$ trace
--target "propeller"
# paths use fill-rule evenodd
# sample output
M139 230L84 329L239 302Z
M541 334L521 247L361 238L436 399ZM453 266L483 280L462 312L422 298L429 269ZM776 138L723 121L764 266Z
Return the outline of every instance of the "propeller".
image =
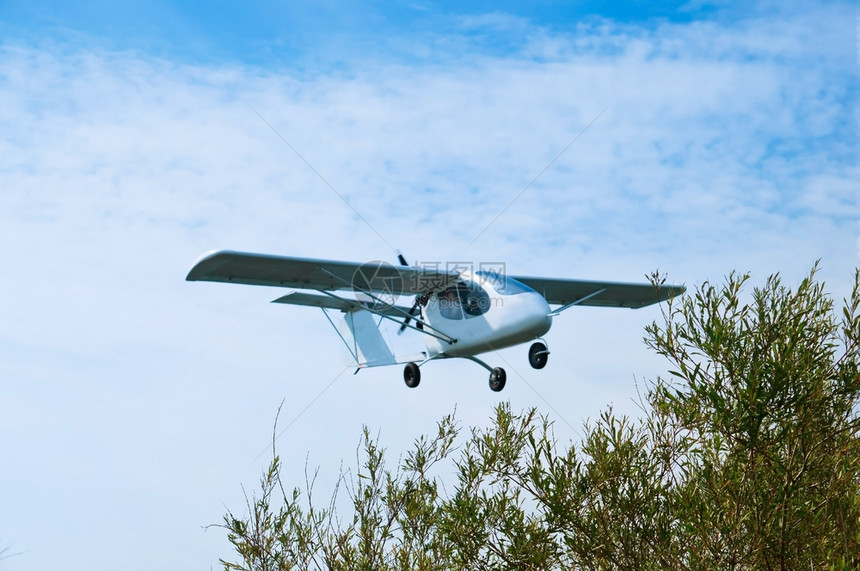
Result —
M415 296L415 300L406 317L400 327L398 334L402 333L408 326L421 304L423 296L419 294ZM399 261L402 266L409 266L409 265L404 256L398 250L397 255ZM419 320L417 324L418 329L423 329L423 323Z

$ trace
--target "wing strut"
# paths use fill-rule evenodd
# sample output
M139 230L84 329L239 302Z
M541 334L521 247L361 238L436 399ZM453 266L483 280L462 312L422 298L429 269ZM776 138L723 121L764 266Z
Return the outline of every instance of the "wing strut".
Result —
M431 336L449 344L454 344L458 340L433 327L424 321L415 318L415 321L420 323L426 328L422 330L412 325L407 325L409 328ZM368 304L365 304L365 310L400 324L399 319L386 314L375 309ZM367 295L373 300L382 304L387 304L375 296L370 292L362 290L357 290L366 295ZM318 290L319 292L336 299L343 299L325 290ZM405 316L407 312L401 312Z
M320 308L327 319L337 334L340 338L357 364L360 360L357 351L354 347L351 347L338 328L327 313L326 308Z
M559 308L548 314L550 316L558 316L562 312L589 299L606 291L606 288L602 288L592 293L567 304Z
M406 325L407 327L436 338L449 344L457 343L457 339L450 336L429 324L425 321L415 318L415 321L420 323L424 326L423 330L411 325ZM352 287L354 290L364 294L374 301L383 305L391 305L375 296L372 291L358 288L353 284L328 271L324 268L319 268L324 272L336 279ZM376 310L368 306L367 310L387 319L400 323L399 320ZM342 299L325 290L316 290L321 293L337 299ZM406 312L400 311L404 317L412 317ZM429 329L436 332L435 333L425 330Z

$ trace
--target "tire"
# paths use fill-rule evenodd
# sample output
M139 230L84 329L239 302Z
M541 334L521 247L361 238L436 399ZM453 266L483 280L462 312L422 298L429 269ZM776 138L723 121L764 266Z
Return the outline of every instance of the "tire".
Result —
M489 382L490 389L495 392L499 392L504 388L506 381L506 373L504 369L500 367L495 367L490 375Z
M418 365L414 362L410 362L405 366L403 374L405 384L410 388L414 388L418 386L420 382L420 369Z
M549 354L546 346L542 343L537 342L532 344L529 350L528 356L529 364L535 369L541 369L545 367L547 363Z

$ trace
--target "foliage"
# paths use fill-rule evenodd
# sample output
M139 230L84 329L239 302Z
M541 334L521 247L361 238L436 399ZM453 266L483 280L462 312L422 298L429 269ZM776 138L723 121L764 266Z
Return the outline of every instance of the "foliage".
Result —
M860 272L855 272L855 286L838 319L814 271L792 292L775 276L753 291L750 303L741 300L748 277L731 274L720 288L707 283L691 294L668 304L663 322L647 327L646 343L670 362L670 378L653 381L642 398L643 418L631 419L605 410L586 430L582 442L562 447L554 437L551 422L533 410L515 414L508 405L498 405L490 428L473 428L458 446L460 431L452 415L440 420L435 437L421 437L399 465L387 468L384 451L366 428L362 440L363 459L357 479L341 478L355 511L343 522L334 508L338 490L325 510L311 502L312 483L287 495L281 486L278 457L261 479L261 492L248 501L248 516L225 515L224 526L239 558L237 563L223 562L226 570L343 569L607 569L737 569L856 568L860 563L860 420L857 401L860 394ZM438 472L454 472L447 494Z

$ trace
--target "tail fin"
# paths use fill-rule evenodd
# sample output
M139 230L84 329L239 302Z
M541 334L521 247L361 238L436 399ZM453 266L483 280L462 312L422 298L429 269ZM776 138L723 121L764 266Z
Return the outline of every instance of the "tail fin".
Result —
M366 310L357 310L344 313L344 321L349 331L349 335L343 338L358 367L369 367L396 364L397 361L379 330L373 313Z

